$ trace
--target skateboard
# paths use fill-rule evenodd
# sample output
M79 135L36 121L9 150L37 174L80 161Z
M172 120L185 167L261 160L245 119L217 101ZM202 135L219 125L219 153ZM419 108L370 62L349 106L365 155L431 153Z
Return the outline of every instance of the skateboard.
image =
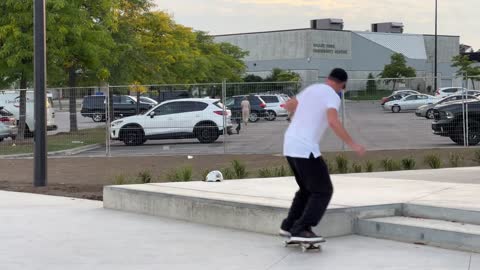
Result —
M285 240L284 243L285 247L296 246L300 246L302 250L302 252L314 251L318 251L318 252L322 250L322 246L321 244L326 242L325 240L321 241L310 242L302 241Z

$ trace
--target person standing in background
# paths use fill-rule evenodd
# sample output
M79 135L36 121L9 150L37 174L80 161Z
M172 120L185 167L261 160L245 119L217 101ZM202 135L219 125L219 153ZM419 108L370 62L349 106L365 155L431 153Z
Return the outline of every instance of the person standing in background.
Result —
M251 110L251 106L249 101L247 96L246 95L241 103L242 115L242 119L245 125L246 126L248 122L250 115Z

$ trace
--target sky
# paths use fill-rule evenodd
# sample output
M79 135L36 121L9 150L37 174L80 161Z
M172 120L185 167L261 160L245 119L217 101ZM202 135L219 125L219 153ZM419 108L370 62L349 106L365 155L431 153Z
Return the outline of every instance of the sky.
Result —
M434 0L293 0L155 0L157 10L162 10L172 14L178 23L213 34L225 34L303 28L308 28L311 19L330 18L343 18L345 25L344 30L369 30L371 23L384 22L403 22L405 26L405 33L434 34ZM461 43L473 46L476 50L480 49L480 40L478 19L480 7L480 0L439 0L439 34L461 36Z

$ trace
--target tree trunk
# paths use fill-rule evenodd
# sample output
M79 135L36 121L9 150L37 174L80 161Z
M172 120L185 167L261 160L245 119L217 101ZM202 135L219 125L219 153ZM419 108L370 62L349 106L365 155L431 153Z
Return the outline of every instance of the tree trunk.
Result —
M27 81L24 75L22 75L22 77L20 81L20 94L19 107L20 105L19 112L19 124L18 129L17 140L24 140L26 133L26 103L27 85ZM32 128L34 127L30 127L28 128Z
M473 78L471 79L472 83L473 90L475 90L476 86L475 88L475 80Z
M69 74L69 103L70 125L70 132L74 132L78 131L77 117L76 100L76 70L74 66L68 70Z
M396 85L396 80L393 80L393 91L395 91Z
M139 115L140 113L140 93L138 90L136 96L137 97L136 110L136 114Z

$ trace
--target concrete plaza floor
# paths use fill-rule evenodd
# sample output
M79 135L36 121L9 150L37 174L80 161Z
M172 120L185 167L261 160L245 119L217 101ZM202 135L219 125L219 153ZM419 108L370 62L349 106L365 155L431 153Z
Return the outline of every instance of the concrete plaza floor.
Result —
M301 253L298 248L284 248L280 238L271 236L183 222L174 220L103 209L101 202L39 195L4 192L0 191L0 270L53 269L93 269L97 270L110 269L176 269L240 269L244 270L289 269L401 269L413 270L418 269L480 269L480 255L466 252L462 252L355 236L349 236L329 239L322 253Z

